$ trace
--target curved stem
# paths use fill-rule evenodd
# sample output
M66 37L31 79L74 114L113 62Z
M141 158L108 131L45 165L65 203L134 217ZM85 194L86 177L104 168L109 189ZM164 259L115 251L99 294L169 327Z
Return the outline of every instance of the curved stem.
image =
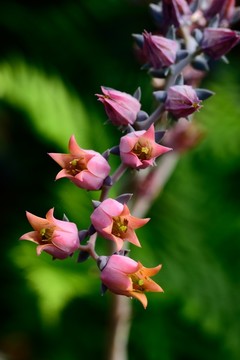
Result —
M105 200L108 196L108 194L113 185L118 181L125 172L127 170L127 166L121 163L112 176L112 184L109 186L103 186L99 201L100 200L101 201Z
M127 170L127 166L121 163L118 168L112 176L112 186L116 183L125 172Z
M97 237L97 233L95 231L95 233L91 235L86 245L79 245L79 250L86 252L88 252L91 257L96 261L97 261L99 257L95 250L95 245Z
M161 162L149 172L147 176L140 180L136 187L136 199L132 206L132 214L137 217L142 217L146 215L152 205L154 201L160 193L173 172L177 164L179 158L179 154L175 152L171 152L166 154L162 157Z
M144 175L143 179L138 175L141 178L136 182L135 201L132 205L131 212L135 217L144 217L148 211L168 180L175 168L179 158L179 155L176 151L165 155L161 160L157 167L150 169L148 173ZM131 308L130 299L126 297L118 295L112 295L113 299L111 315L111 320L109 338L109 345L108 360L128 360L127 347L131 323ZM169 75L166 80L164 90L166 90L175 83L177 77L188 64L199 54L199 50L194 47L189 38L188 40L192 45L187 44L187 48L192 52L188 56L177 64L172 66ZM140 123L136 124L136 129L140 130L147 129L159 120L164 112L164 103L161 103L149 117L148 119ZM120 165L112 177L112 184L119 180L120 178L126 170L125 165ZM109 189L102 192L101 199L103 199L107 196ZM188 32L183 29L183 33L186 38L189 36Z

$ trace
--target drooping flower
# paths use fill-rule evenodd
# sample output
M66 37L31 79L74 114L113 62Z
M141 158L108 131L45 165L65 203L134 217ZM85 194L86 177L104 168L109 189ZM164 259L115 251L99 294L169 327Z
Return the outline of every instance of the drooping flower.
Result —
M73 254L77 250L79 246L79 242L78 231L76 224L68 221L59 220L54 217L53 213L55 209L51 208L46 214L46 218L42 218L35 215L29 212L26 212L26 215L30 224L34 230L30 232L26 233L20 237L20 240L26 240L31 241L37 244L37 255L40 255L42 251L44 251L49 254L58 259L64 259Z
M200 45L203 52L209 56L213 59L216 60L220 58L226 54L235 46L239 43L240 39L240 33L236 31L230 29L220 28L205 28L203 32L203 37Z
M95 94L98 96L98 100L103 103L106 113L109 119L114 125L119 126L125 126L129 124L132 125L136 121L138 112L140 111L141 105L139 101L133 96L127 93L123 92L113 89L102 86L101 89L104 94Z
M97 232L106 239L114 241L116 243L117 251L119 251L122 247L124 242L128 241L132 243L137 246L141 246L134 230L139 228L146 224L151 218L140 219L131 215L128 206L125 204L123 204L116 200L111 198L109 198L100 203L100 204L93 212L90 217L92 224Z
M147 301L146 292L163 292L163 289L155 282L150 278L157 274L161 268L161 264L153 268L147 268L143 266L140 262L137 262L126 256L118 255L114 255L110 256L108 260L106 265L101 270L101 257L99 257L99 265L101 272L101 280L104 285L112 292L116 294L123 295L128 297L132 297L138 299L142 304L145 309L147 306Z
M151 125L149 129L147 130L136 131L129 133L121 138L119 147L120 151L120 155L122 162L129 167L139 169L143 169L154 164L155 159L159 156L173 149L160 145L155 142L155 134L154 125Z
M106 159L99 153L95 151L91 150L87 150L80 148L76 141L74 136L72 135L69 141L69 154L53 153L48 153L63 169L57 174L56 179L57 180L61 178L67 178L71 181L77 186L84 189L89 190L99 190L102 186L105 179L109 174L110 167Z
M164 106L166 110L173 114L176 118L185 117L197 111L202 107L201 102L192 86L186 85L174 85L169 88L167 92L167 97Z
M143 53L147 60L150 66L151 66L155 69L158 69L172 65L175 61L178 48L178 45L176 41L167 38L162 36L154 35L145 31L143 33Z

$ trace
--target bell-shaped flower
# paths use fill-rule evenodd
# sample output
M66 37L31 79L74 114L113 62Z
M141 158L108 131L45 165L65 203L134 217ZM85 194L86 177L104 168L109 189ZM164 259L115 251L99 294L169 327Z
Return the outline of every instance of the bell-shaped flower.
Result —
M57 180L61 178L67 178L71 181L77 186L84 189L89 190L99 190L102 186L105 179L109 174L110 170L110 167L106 159L99 153L95 151L91 150L87 150L80 148L76 141L74 136L72 135L69 141L69 154L53 153L48 153L63 169L57 174L56 179Z
M235 46L239 43L240 37L240 33L236 31L230 29L222 28L204 28L202 40L200 45L203 52L210 57L215 60L219 59L226 54Z
M101 272L101 280L104 285L112 292L119 295L123 295L135 298L141 302L144 308L148 307L147 306L147 301L146 292L163 292L163 289L155 282L150 278L157 274L161 268L161 264L153 268L147 268L143 266L140 262L137 262L126 256L118 255L114 255L110 256L108 260L106 265L101 270L101 256L99 259L99 265Z
M132 168L139 169L143 169L154 164L156 158L172 149L161 145L155 142L155 134L154 125L152 124L148 130L135 131L127 134L120 139L120 145L119 147L122 163Z
M93 226L99 235L106 239L114 241L116 243L117 251L121 249L125 241L128 241L137 246L141 246L134 230L141 227L147 223L151 218L140 219L131 215L128 207L124 202L124 204L112 198L109 198L101 202L91 215L91 221Z
M155 69L158 69L172 65L175 62L178 48L178 43L175 41L162 36L154 35L145 31L143 33L143 53L149 65Z
M136 121L138 112L140 111L141 105L139 101L133 96L127 93L123 92L113 89L102 86L101 89L104 94L96 94L99 101L103 103L106 113L109 119L114 125L119 126L127 126L128 124L132 125Z
M26 212L26 215L30 224L34 230L25 234L20 237L20 240L26 240L31 241L37 244L37 255L40 255L42 251L44 251L49 254L58 259L64 259L73 254L77 250L79 246L79 242L78 231L76 224L68 221L59 220L54 217L53 213L55 209L51 208L46 214L46 218L42 218L35 215L29 212Z
M186 85L174 85L169 88L167 92L167 97L164 105L165 109L171 113L175 118L185 117L197 111L202 107L201 102L192 86Z

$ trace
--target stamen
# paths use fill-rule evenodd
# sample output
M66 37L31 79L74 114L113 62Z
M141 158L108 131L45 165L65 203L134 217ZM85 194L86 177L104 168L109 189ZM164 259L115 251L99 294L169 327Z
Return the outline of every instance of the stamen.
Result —
M117 217L113 218L112 234L114 235L122 238L127 231L128 227L128 220L124 218L118 217Z
M141 143L139 140L135 145L133 149L133 153L135 153L140 160L147 160L151 158L151 155L152 149L149 143L148 142L144 142L144 144L141 144Z
M41 241L44 242L50 242L52 234L52 230L48 228L42 228L39 232L41 237Z
M70 174L74 176L76 175L83 170L87 168L84 159L84 157L79 157L81 158L76 158L69 162L69 164L67 168L67 170Z

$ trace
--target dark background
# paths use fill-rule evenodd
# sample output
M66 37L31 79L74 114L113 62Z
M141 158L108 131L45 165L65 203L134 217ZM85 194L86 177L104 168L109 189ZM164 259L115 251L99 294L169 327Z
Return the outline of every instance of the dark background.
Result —
M87 228L92 208L90 200L100 194L81 191L65 180L53 182L59 167L48 157L47 152L66 152L70 135L74 134L80 146L102 152L108 147L118 144L119 132L109 124L105 125L105 113L95 94L100 92L101 85L132 93L140 86L142 90L142 108L146 111L153 109L152 90L149 77L140 67L134 52L131 34L154 29L146 1L109 0L69 1L9 1L0 2L0 131L1 197L2 201L0 249L0 360L73 360L89 358L106 359L111 295L100 296L99 272L91 260L83 264L77 264L74 258L63 261L53 261L46 253L37 258L34 244L18 240L21 235L31 230L25 216L26 209L42 218L51 207L55 207L55 216L61 219L63 212L82 229ZM149 212L150 223L138 231L143 249L131 249L131 256L150 267L162 262L163 268L155 280L165 289L164 294L148 294L149 306L145 311L139 302L132 300L133 316L129 344L129 359L166 360L238 360L240 356L240 293L239 289L240 213L240 194L239 187L240 165L240 86L239 49L237 46L228 57L230 64L216 62L202 85L216 93L197 115L197 120L205 130L205 137L198 147L182 155L174 172L161 195ZM104 251L104 245L100 245L100 251ZM112 166L118 161L113 158Z

